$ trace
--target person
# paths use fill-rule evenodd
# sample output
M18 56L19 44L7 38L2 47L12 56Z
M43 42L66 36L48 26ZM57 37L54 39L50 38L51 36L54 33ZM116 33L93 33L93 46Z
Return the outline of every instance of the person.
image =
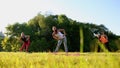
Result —
M52 28L53 32L52 35L54 39L58 41L56 48L54 52L56 53L57 52L59 48L62 43L64 44L65 52L68 52L67 43L66 33L64 29L57 29L56 26L53 26ZM63 32L63 33L62 34L62 32Z
M109 43L107 35L103 32L101 32L101 34L97 37L99 37L99 41L103 44L104 44L106 49L108 49L108 51L111 51L109 45Z
M23 31L21 34L20 41L23 42L22 47L21 46L20 51L23 51L23 49L27 50L25 51L28 52L28 48L30 44L30 36L29 35L25 35Z

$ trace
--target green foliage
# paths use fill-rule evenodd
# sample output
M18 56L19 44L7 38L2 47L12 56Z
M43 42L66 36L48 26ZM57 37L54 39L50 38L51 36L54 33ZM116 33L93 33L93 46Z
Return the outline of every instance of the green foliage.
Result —
M98 45L99 41L96 37L95 39L92 40L90 44L90 48L91 52L97 52L98 50L99 43Z
M119 46L120 48L119 44L120 46L120 41L116 39L117 40L109 40L110 49L114 52L115 51L120 50Z
M2 51L2 44L1 44L3 40L2 36L1 38L0 36L0 51Z
M2 42L2 47L4 51L19 51L20 45L19 41L17 40L19 39L5 37L3 41Z
M30 51L39 52L39 51L43 52L48 50L48 48L49 44L47 43L45 42L47 42L45 38L41 38L40 40L37 40L31 43L31 46L29 47Z
M7 51L11 51L11 46L9 41L8 43L9 38L5 37L7 38L4 38L3 42L2 40L2 44L3 50Z
M60 28L66 29L65 30L67 34L67 38L68 48L70 52L79 51L80 51L80 40L82 37L80 30L80 27L82 27L83 37L83 44L84 44L83 48L83 52L97 51L95 49L94 51L94 46L97 45L98 45L94 39L95 39L92 32L91 33L91 29L95 29L101 31L105 31L106 35L107 34L110 41L110 46L112 50L112 51L116 51L120 49L119 45L120 45L119 41L118 40L119 37L114 34L110 31L103 25L89 24L91 23L78 22L69 18L66 16L62 14L63 15L50 15L46 16L41 14L38 14L38 15L31 19L27 22L25 22L21 24L18 21L17 23L8 25L6 28L7 32L6 30L7 39L6 37L2 42L2 47L4 51L18 51L22 44L19 41L20 36L21 32L23 32L28 35L30 35L31 45L30 43L29 51L35 52L42 51L42 52L47 51L54 51L55 47L56 47L57 41L55 41L52 37L52 29L51 31L52 26L57 26L58 30ZM64 50L63 46L61 49ZM111 41L112 39L112 43ZM96 46L95 48L97 48Z
M83 44L84 41L83 30L81 26L80 28L80 52L83 52L84 42Z

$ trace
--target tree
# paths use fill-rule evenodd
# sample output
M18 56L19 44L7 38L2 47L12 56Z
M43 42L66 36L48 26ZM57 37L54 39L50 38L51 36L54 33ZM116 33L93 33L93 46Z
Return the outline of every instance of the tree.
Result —
M112 51L116 51L120 49L119 44L119 39L120 37L114 34L107 28L103 25L98 25L90 23L78 22L69 18L65 15L46 15L46 16L39 13L39 14L35 16L35 17L31 19L27 22L25 22L21 24L18 21L17 23L8 25L6 28L7 31L6 32L7 37L5 37L2 41L2 49L5 51L18 51L22 44L19 41L20 36L21 32L23 32L28 35L30 35L31 44L30 45L29 51L34 52L54 51L55 47L56 47L57 41L52 38L52 26L56 26L57 28L61 28L65 29L65 30L67 34L66 37L67 35L68 50L72 52L77 51L79 52L80 50L80 33L80 29L82 26L83 38L83 45L84 43L83 52L97 51L93 48L97 48L96 47L94 47L98 45L97 40L98 42L98 39L94 37L93 32L97 32L106 31L104 32L108 35L110 43L110 48L111 46ZM62 45L61 49L64 50L64 48Z

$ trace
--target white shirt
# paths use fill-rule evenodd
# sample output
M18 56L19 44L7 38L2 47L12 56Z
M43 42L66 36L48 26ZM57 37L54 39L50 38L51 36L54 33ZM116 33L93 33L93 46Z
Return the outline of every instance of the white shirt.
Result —
M60 39L63 39L65 36L60 32L59 32L56 34L54 35Z

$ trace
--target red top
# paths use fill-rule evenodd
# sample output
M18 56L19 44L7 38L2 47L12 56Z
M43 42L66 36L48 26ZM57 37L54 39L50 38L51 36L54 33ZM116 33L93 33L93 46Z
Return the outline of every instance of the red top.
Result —
M108 41L108 39L103 35L101 35L99 39L103 44L107 43Z

